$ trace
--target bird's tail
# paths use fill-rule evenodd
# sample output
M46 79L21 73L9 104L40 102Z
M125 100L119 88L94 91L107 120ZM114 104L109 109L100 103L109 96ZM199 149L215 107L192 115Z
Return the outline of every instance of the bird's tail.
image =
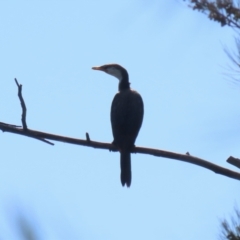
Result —
M121 180L122 186L127 185L127 187L130 187L131 183L131 154L132 153L123 151L123 152L120 153L121 157L120 158L121 174Z

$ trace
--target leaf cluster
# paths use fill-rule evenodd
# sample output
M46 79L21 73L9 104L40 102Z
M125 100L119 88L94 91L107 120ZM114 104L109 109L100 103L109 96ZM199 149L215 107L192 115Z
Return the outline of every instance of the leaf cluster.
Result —
M240 28L240 10L236 3L235 4L233 0L218 0L214 1L204 0L190 0L190 5L189 5L193 10L197 10L204 13L208 15L209 19L218 22L223 26L228 26L238 28Z

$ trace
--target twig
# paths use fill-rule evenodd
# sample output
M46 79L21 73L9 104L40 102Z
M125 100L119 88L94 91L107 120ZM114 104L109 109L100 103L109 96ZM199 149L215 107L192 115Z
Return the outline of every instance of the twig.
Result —
M227 162L239 168L240 168L240 159L232 157L231 155L227 160Z
M23 127L21 126L15 125L3 123L4 122L0 122L0 124L13 127L19 128Z
M27 111L26 106L24 100L22 96L22 85L18 83L17 79L15 77L15 81L18 87L18 97L19 97L22 109L22 121L23 129L26 130L27 130L26 117L26 113Z
M15 81L18 87L18 96L21 104L22 110L22 117L21 121L22 120L23 129L26 133L28 130L26 122L26 114L27 110L24 100L22 96L22 85L18 83L17 79L15 77ZM48 141L43 138L35 137L31 136L36 139L44 142L51 145L55 145L49 141ZM10 127L14 127L14 125L10 125Z
M35 139L42 141L48 144L53 146L55 144L51 142L46 140L47 139L40 138L36 138L35 136ZM34 137L33 136L33 138L34 138Z
M86 132L86 138L87 142L90 142L91 141L90 138L89 134Z

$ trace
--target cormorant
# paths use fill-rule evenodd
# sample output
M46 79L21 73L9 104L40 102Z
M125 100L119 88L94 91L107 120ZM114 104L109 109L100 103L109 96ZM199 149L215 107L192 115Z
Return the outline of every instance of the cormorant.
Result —
M117 64L107 64L102 66L96 67L91 68L95 70L100 70L117 78L119 81L118 89L119 91L115 96L112 103L111 110L111 121L113 137L114 138L113 143L118 149L120 152L121 180L122 186L127 185L129 188L131 184L131 159L130 154L141 126L144 114L144 110L143 101L140 94L130 88L128 73L125 68Z

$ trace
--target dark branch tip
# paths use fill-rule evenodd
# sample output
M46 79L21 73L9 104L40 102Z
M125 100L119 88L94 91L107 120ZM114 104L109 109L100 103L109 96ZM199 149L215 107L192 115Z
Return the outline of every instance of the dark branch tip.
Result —
M86 138L87 142L90 142L91 141L90 138L89 134L86 132Z

